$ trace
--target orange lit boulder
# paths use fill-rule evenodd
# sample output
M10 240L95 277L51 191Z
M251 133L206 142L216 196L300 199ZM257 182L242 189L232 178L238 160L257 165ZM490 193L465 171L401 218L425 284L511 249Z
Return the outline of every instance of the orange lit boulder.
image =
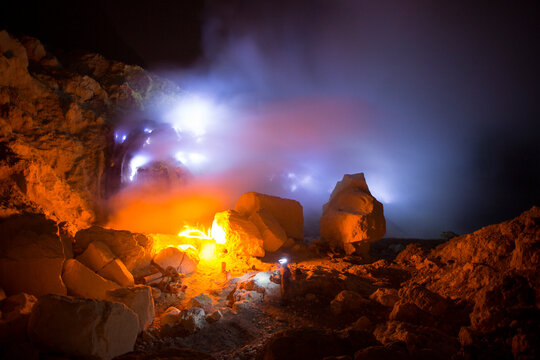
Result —
M197 266L197 262L193 259L185 252L182 251L175 247L167 247L159 252L154 258L153 261L158 265L165 271L169 266L175 269L178 273L189 274L195 271Z
M113 254L123 262L128 270L135 276L141 275L150 264L151 258L152 243L151 239L142 234L132 233L128 231L107 229L98 226L94 226L87 229L81 230L75 234L75 251L79 253L87 249L90 244L96 240L106 244Z
M116 289L120 287L118 284L104 278L99 275L75 259L70 259L65 262L62 277L71 295L87 298L106 300L107 298L107 291Z
M235 205L234 210L243 216L248 217L255 213L258 209L265 209L273 216L285 231L288 237L300 240L303 240L303 209L301 205L298 201L252 192L244 194L240 197Z
M81 255L76 259L86 266L94 271L98 271L104 267L109 263L114 260L115 257L107 245L100 241L95 241L90 243L86 249Z
M226 246L229 251L240 255L261 257L265 255L263 244L264 242L261 234L257 226L234 210L228 210L222 212L216 213L212 230L212 233L218 242L221 239L226 239ZM215 228L219 228L219 237L216 236Z
M79 358L110 359L133 350L139 329L138 319L136 314L123 304L111 302L52 295L48 295L39 299L30 316L28 327L28 334L32 343L43 350Z
M320 224L321 230L321 238L334 246L343 248L349 254L356 252L361 255L367 256L369 251L369 243L379 240L383 237L386 231L386 224L383 212L383 205L372 196L369 190L363 173L349 175L344 175L343 179L337 183L335 188L331 195L328 203L323 206L323 213Z
M147 329L153 322L155 313L154 310L154 304L151 287L140 285L130 287L113 290L107 292L107 296L110 301L122 303L131 309L138 316L140 331Z
M63 246L58 234L58 228L55 222L47 219L42 215L16 215L0 220L0 283L8 296L23 292L37 296L49 293L66 294L66 288L61 278L62 268L65 258Z
M263 246L265 251L273 252L276 251L284 245L288 240L286 232L272 214L267 209L259 209L249 216L249 220L255 224L259 230L263 238Z
M134 277L125 266L120 259L114 259L96 273L101 276L118 284L124 287L134 286Z

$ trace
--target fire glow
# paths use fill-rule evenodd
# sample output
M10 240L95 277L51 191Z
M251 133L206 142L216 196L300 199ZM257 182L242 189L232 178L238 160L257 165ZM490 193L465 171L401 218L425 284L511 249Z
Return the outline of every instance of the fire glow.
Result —
M176 237L173 237L161 234L156 234L153 236L154 240L154 251L157 253L167 247L175 247L191 256L208 265L219 264L219 254L224 253L226 242L227 242L225 232L214 220L211 228L207 232L200 227L185 226L183 230L178 233Z

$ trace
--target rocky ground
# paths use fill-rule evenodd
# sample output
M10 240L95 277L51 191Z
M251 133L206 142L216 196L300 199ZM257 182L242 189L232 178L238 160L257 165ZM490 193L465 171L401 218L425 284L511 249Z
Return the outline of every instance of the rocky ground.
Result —
M319 243L289 250L289 274L268 258L252 261L244 275L228 279L225 274L197 272L181 281L189 287L199 285L202 295L186 292L168 293L155 290L151 316L156 318L137 337L133 350L118 359L419 359L538 359L539 284L538 279L540 226L540 208L534 207L515 219L483 228L473 233L457 237L437 245L433 242L410 243L400 250L398 239L384 240L373 249L371 261L367 262L361 257L332 252ZM2 344L2 353L8 358L59 358L60 353L40 347L41 332L39 316L47 302L65 302L64 298L36 297L24 294L9 296L2 301L2 317L0 331L11 342ZM124 257L126 264L134 263L128 257ZM26 325L31 342L26 339ZM124 324L132 319L126 318L120 322ZM94 308L96 303L83 303ZM394 250L393 260L388 255Z

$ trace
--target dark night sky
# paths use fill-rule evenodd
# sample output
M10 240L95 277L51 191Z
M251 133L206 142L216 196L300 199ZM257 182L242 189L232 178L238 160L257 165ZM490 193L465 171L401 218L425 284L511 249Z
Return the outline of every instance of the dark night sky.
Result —
M263 99L327 95L357 98L384 112L373 126L378 142L365 142L379 145L389 169L380 173L393 180L403 200L402 204L387 205L391 223L405 235L434 235L436 229L464 232L513 217L534 204L540 205L539 96L540 33L538 1L462 1L379 1L375 2L351 1L126 1L56 1L29 5L22 2L0 15L0 26L13 33L35 36L52 49L95 51L109 58L140 65L152 70L196 69L196 73L225 80L240 79L235 85L239 92L255 92ZM256 45L256 61L238 49L245 37ZM407 226L423 227L427 221L436 224L421 231L410 230Z

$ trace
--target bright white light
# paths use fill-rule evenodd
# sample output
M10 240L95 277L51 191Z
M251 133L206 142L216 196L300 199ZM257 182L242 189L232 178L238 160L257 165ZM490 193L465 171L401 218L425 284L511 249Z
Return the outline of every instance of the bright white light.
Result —
M286 258L282 258L278 260L279 264L283 265L287 263L288 261L288 259Z
M184 164L187 164L187 158L185 154L186 153L179 151L181 152L177 152L175 155L176 160Z
M127 138L127 135L123 135L121 139L122 140L122 144Z
M206 159L207 158L203 155L198 153L190 153L189 155L189 159L190 163L195 164L199 164L205 161Z
M132 181L137 172L138 169L146 164L150 161L150 157L143 155L135 155L131 160L129 164L130 170L129 180Z
M153 130L148 128L146 128L145 127L144 132L148 134L152 133Z
M151 143L150 138L150 137L146 139L145 143L149 145Z
M291 192L295 192L297 189L298 188L296 184L292 184L290 188Z
M181 100L177 107L170 112L165 117L166 121L172 124L177 133L187 132L196 137L201 137L207 132L207 128L213 116L213 106L211 102L197 96L190 96Z

